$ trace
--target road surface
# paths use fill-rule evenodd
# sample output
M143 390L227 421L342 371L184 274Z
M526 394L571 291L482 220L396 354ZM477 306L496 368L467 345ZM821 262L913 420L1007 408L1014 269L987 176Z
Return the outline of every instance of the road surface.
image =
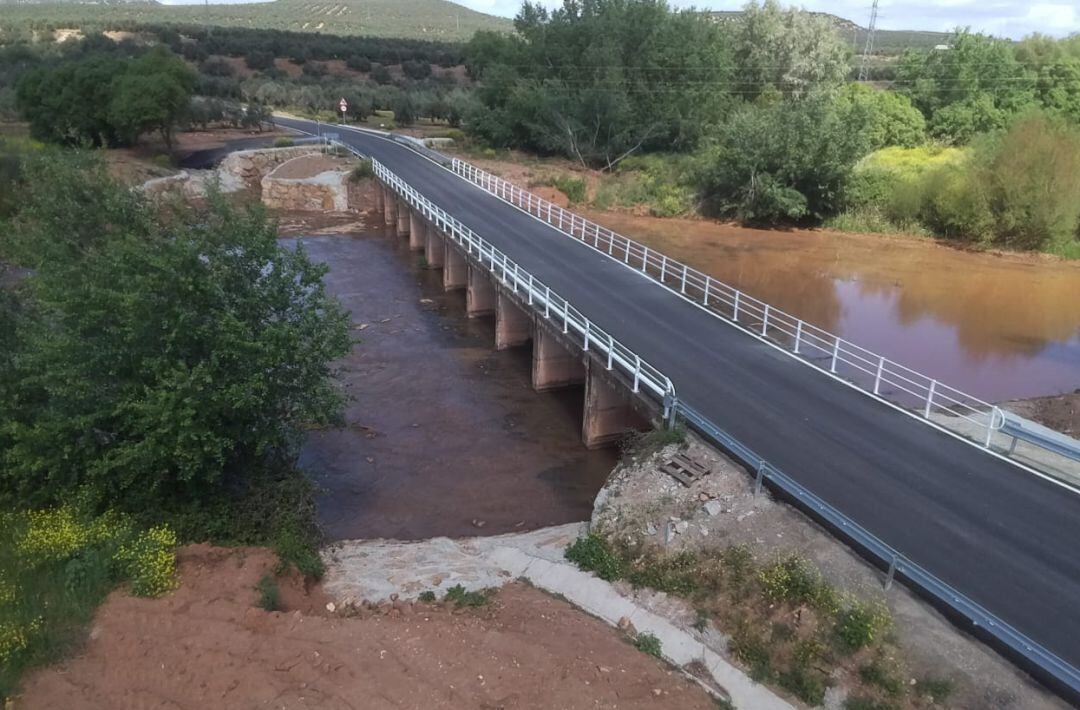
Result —
M672 379L679 397L800 483L908 557L1075 666L1080 666L1080 496L984 453L832 379L724 323L639 274L511 206L400 144L369 134L335 127L341 139L376 159L565 298L598 325ZM277 123L314 132L314 123L278 118Z

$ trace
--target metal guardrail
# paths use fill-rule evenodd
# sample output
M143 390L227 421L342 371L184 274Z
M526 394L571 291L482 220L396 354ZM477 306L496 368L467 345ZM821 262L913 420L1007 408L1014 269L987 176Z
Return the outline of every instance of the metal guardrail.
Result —
M1080 671L896 550L761 457L748 447L698 412L675 398L674 388L670 380L598 328L560 297L503 254L427 199L376 160L372 159L374 174L466 250L469 255L515 292L523 291L529 306L546 317L562 323L564 333L576 332L585 350L595 347L607 355L607 368L619 367L633 379L635 392L641 382L664 403L666 421L672 421L675 414L706 438L728 451L756 473L756 492L767 481L852 541L870 556L887 566L885 589L890 588L897 575L981 629L1075 698L1080 698ZM351 146L338 144L359 156L367 157Z
M574 338L584 351L596 351L608 370L621 370L631 384L632 392L639 393L643 389L662 404L665 420L670 418L675 400L675 389L670 379L595 324L563 298L507 256L426 198L378 161L371 159L375 176L389 187L464 250L468 256L487 270L531 309L561 329L563 334ZM354 153L360 153L346 145Z
M976 440L965 428L949 427L947 418L936 418L936 423L985 448L989 448L995 431L1001 427L1002 415L997 407L880 355L794 316L689 266L560 207L464 161L453 158L451 170L495 196L673 290L720 318L739 327L755 337L796 356L805 363L821 371L841 377L868 394L907 408L916 402L924 419L939 411L974 425L985 434Z
M896 575L901 575L914 585L947 606L1056 681L1076 697L1080 697L1080 671L1050 651L1000 619L983 607L906 557L774 466L702 415L683 403L678 403L677 412L692 428L731 453L756 473L755 495L767 480L888 567L885 589L890 588Z

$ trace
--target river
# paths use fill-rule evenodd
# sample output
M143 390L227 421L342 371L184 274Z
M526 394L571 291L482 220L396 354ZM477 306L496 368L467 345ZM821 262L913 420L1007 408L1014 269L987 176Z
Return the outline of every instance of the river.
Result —
M589 519L595 495L617 461L615 449L588 451L581 444L582 388L538 394L531 387L531 347L495 352L493 318L467 319L463 292L443 293L440 272L420 268L405 239L371 232L282 239L283 245L301 242L315 260L330 264L326 287L352 313L353 333L361 340L342 364L348 392L353 399L346 412L346 429L310 432L299 463L319 487L318 515L331 539L370 538L421 539L442 535L453 537L519 531Z
M618 213L589 213L591 219L644 243L816 325L985 400L994 402L1071 392L1080 387L1080 263L1027 255L1007 255L966 251L923 239L798 230L788 231L758 230L698 220L650 218Z

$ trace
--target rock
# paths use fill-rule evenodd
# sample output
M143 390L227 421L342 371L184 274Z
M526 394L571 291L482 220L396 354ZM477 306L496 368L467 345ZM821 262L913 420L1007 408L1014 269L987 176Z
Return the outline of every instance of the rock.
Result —
M326 604L326 609L327 611L333 613L336 609L336 605L332 602L330 602Z
M473 519L471 522L472 525L477 528L482 528L486 525L486 521L477 519Z
M710 496L706 493L705 492L701 492L698 496L698 500L702 502L705 502L710 500Z
M706 513L711 516L715 516L721 513L723 509L720 501L716 500L709 500L704 504L703 508Z
M645 530L645 534L649 536L654 536L658 533L658 529L652 522L648 522Z
M741 523L745 519L753 515L756 512L752 510L737 516L736 520Z
M617 625L620 630L626 630L631 627L631 623L629 617L624 616L619 618Z
M674 529L677 534L685 534L689 527L689 522L684 520L680 520L674 523Z
M675 527L674 523L668 522L665 527L664 544L670 544L673 540L675 536Z

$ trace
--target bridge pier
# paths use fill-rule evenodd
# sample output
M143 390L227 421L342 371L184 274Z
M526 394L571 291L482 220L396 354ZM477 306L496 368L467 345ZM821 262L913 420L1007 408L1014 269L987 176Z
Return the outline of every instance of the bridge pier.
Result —
M443 282L444 290L448 291L467 287L468 265L464 256L454 247L450 239L445 239L444 245Z
M468 318L482 317L493 312L495 304L495 288L484 272L475 267L469 266L467 272L466 309Z
M437 230L433 228L425 229L424 252L427 268L435 269L443 267L443 262L445 249L443 245L444 240Z
M382 213L384 209L384 192L385 188L376 180L374 189L375 201L375 211L378 213Z
M583 358L561 343L556 335L543 325L543 320L538 318L533 337L532 382L535 392L542 392L583 383L587 374Z
M600 448L616 442L629 431L648 428L648 421L633 408L632 402L634 395L628 389L609 380L603 367L590 359L586 365L586 372L582 439L585 446L590 449Z
M497 294L495 313L495 350L502 350L524 344L531 339L533 326L531 316L519 307L511 298L501 292Z
M417 234L422 233L424 226L424 221L421 215L415 211L411 210L409 212L409 222L408 227L410 249Z
M398 236L405 236L409 234L410 227L411 211L407 203L399 200L397 207L397 220L396 231Z
M388 188L383 188L383 204L384 223L388 226L394 225L397 220L397 200L395 194Z
M433 229L420 215L415 215L415 221L410 223L409 242L409 249L412 251L423 251L425 248L427 233Z

